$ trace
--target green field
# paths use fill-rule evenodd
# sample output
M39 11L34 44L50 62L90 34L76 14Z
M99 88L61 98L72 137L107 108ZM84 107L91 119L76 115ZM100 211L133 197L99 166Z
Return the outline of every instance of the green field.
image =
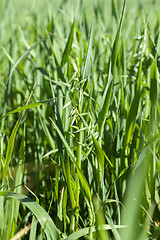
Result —
M160 239L160 126L159 122L160 118L159 75L160 71L159 38L160 25L159 6L158 1L104 0L75 1L71 0L65 1L33 1L8 0L0 2L0 107L0 239L7 240L25 239L34 240L72 240L76 239L105 240L152 240Z

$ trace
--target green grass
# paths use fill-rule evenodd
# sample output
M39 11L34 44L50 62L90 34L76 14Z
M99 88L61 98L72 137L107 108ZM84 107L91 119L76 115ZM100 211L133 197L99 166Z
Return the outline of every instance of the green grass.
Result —
M0 137L1 141L0 146L0 238L8 240L23 239L45 239L49 240L64 239L68 240L81 239L106 239L127 240L160 239L160 211L159 207L160 197L159 187L160 183L160 170L159 151L160 143L159 122L160 118L159 79L160 66L159 47L159 28L158 1L136 1L108 0L108 6L104 0L77 1L56 1L55 6L51 0L44 5L44 1L22 2L8 1L1 2L2 6L0 30L1 34L0 47Z

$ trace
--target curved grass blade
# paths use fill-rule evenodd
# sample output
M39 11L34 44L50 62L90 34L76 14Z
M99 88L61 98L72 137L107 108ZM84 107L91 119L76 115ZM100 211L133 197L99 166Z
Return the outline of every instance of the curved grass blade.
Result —
M55 225L53 221L46 211L42 208L39 204L28 197L24 195L18 193L5 191L4 192L0 192L0 196L12 198L19 201L23 204L28 208L30 209L30 210L35 216L41 225L45 232L48 240L58 240L59 238L58 230Z
M51 98L49 99L43 100L39 102L32 103L18 108L14 110L9 112L1 117L0 120L10 115L18 112L23 112L21 111L25 110L37 107L41 105L50 101L54 101L52 100L56 99L56 96L55 98Z
M99 225L98 228L94 226L93 227L89 227L81 229L73 233L66 238L64 239L67 240L74 240L86 235L88 235L90 231L92 232L96 232L97 230L100 231L111 230L111 229L110 225L106 224L102 225ZM117 229L125 228L128 226L124 225L115 225L113 226Z
M34 108L43 104L42 102L36 102L38 103L34 103L27 105L26 105L22 107L20 107L14 110L9 112L1 117L0 120L10 115L18 112L23 112L21 111L29 109Z
M10 79L12 75L14 70L15 70L17 66L20 62L22 59L23 59L35 48L48 37L46 35L45 37L38 41L33 44L33 46L26 50L23 55L19 58L13 67L10 73L9 78Z

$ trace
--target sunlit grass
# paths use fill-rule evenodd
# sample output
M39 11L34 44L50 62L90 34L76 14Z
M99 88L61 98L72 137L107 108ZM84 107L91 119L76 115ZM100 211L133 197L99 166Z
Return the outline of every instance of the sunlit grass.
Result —
M160 69L159 48L159 20L156 14L156 2L148 0L148 6L142 1L137 1L131 9L131 1L117 1L109 1L108 9L103 1L89 1L87 7L85 2L61 1L54 6L52 2L48 3L46 13L41 14L34 11L35 1L31 7L31 12L24 12L24 18L17 14L17 7L12 8L12 1L6 1L4 12L1 16L0 65L0 135L1 139L0 148L1 153L0 162L1 169L0 174L1 187L0 194L0 235L2 239L18 239L18 234L23 239L101 239L132 240L156 239L160 236L159 223L159 173L160 169L159 154L159 117L160 113L159 100L159 73Z

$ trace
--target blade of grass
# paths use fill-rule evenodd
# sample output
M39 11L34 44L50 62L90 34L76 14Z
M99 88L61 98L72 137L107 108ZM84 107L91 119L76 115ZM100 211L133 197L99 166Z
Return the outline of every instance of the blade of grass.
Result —
M74 240L89 234L89 231L94 232L98 231L102 231L111 230L111 229L110 225L106 224L104 225L99 225L98 228L94 226L94 227L89 228L89 227L81 229L73 233L66 238L64 239L67 240ZM124 225L115 225L116 230L117 229L125 228L127 227L126 225L122 226Z
M156 53L154 61L151 67L151 76L150 81L151 79L150 94L151 107L150 114L150 125L149 129L152 133L152 134L156 133L157 129L157 108L158 90L157 75L158 71L157 66L157 55ZM155 198L155 188L156 184L155 182L156 166L155 151L156 153L155 143L153 143L153 152L154 152L152 161L150 162L151 174L152 178L151 176L151 198L153 202Z
M118 17L117 8L116 1L114 0L112 0L112 16L114 16L116 20L117 24L118 22Z
M130 176L128 189L126 195L125 203L124 205L126 209L124 213L123 211L122 218L122 224L128 223L128 228L125 229L120 232L121 238L121 239L126 240L130 239L133 240L137 238L139 233L137 232L139 231L135 231L135 228L138 227L138 222L140 210L140 206L142 198L142 190L144 187L144 185L148 168L148 164L150 159L148 159L149 148L148 147L146 152L146 150L144 150L144 154L140 155L139 159L138 161L143 163L136 169L136 170L133 176ZM141 160L140 159L140 158L145 158Z
M68 60L70 54L73 41L74 33L74 26L75 24L74 21L71 27L70 34L67 41L64 51L62 56L61 67L62 69L63 67Z
M22 112L20 117L16 123L14 127L11 135L8 142L6 157L5 162L3 169L2 178L2 184L5 179L7 172L8 168L11 158L13 150L15 139L19 126L21 122L21 120L22 120L26 110L22 110L24 111ZM33 93L34 89L36 85L36 81L33 87L33 89L30 94L28 98L27 103L28 104Z
M108 111L111 97L111 95L113 87L113 82L112 77L114 76L116 63L117 59L118 51L119 40L121 32L122 25L124 14L125 7L126 1L127 0L124 0L123 5L123 7L120 21L117 32L116 37L114 41L113 47L112 50L111 62L110 64L108 78L108 83L105 89L103 96L103 98L101 106L102 106L98 115L98 122L100 137L102 137L102 134L104 129L104 125Z
M23 112L21 111L29 109L34 108L43 104L42 102L38 102L36 103L32 103L28 105L26 105L22 107L20 107L14 110L9 112L0 118L0 120L10 115L18 112Z
M104 168L104 155L103 151L100 146L98 142L95 138L88 125L85 120L82 116L82 115L78 113L79 116L82 120L84 125L88 131L91 135L94 143L96 153L97 159L99 166L99 170L98 172L99 176L98 180L99 178L99 185L101 181Z
M101 226L105 226L105 220L104 213L101 207L101 205L98 199L99 198L94 198L94 206L96 214L96 224L97 232L96 230L97 237L99 240L103 240L104 239L109 240L109 237L107 231L101 230L103 229L99 230L98 227Z
M45 232L48 240L58 240L59 238L58 230L57 229L53 221L47 213L39 204L28 197L24 195L13 192L6 191L4 192L0 192L0 196L12 198L19 201L23 204L28 208L30 209L30 210L35 216L41 225Z
M91 29L89 41L87 52L86 59L85 58L85 63L83 71L82 79L84 79L88 77L90 72L90 63L92 55L92 46L93 34L93 30L94 22L92 19L92 24Z
M115 40L114 41L113 47L112 49L111 64L112 62L111 67L111 72L114 77L115 68L117 59L118 52L119 40L121 32L122 25L123 21L124 14L126 2L126 0L124 0L123 5L121 17L119 24L118 29Z
M99 133L100 137L102 137L104 128L104 126L108 112L109 108L110 100L111 100L111 96L113 88L113 80L111 74L111 66L110 64L108 79L108 83L105 89L102 100L101 108L98 114L98 123Z
M62 141L65 146L68 153L76 168L79 175L80 181L85 193L86 193L86 197L90 203L91 201L91 195L89 186L87 181L83 174L79 168L75 159L76 159L71 149L68 144L63 135L54 121L50 118L51 121L53 126L56 130L60 137Z
M130 142L133 135L134 128L135 126L134 124L136 121L138 109L140 102L140 84L142 72L142 57L139 64L138 78L136 86L135 95L132 101L131 105L127 118L126 124L126 128L124 142L124 143L125 148L129 143Z
M38 41L33 44L33 46L26 50L24 53L17 61L14 65L10 73L9 78L10 79L11 78L14 71L18 65L21 61L23 59L35 48L47 38L49 36L45 36L45 37Z
M4 165L2 178L2 182L3 182L6 176L8 169L10 161L14 147L15 138L20 124L22 118L19 118L19 119L16 123L14 127L11 135L9 139L7 148L6 159Z
M50 44L51 51L53 58L55 61L55 63L56 65L59 78L63 81L61 82L65 82L65 79L60 65L58 61L55 53L53 48L51 40L48 34L49 45Z

